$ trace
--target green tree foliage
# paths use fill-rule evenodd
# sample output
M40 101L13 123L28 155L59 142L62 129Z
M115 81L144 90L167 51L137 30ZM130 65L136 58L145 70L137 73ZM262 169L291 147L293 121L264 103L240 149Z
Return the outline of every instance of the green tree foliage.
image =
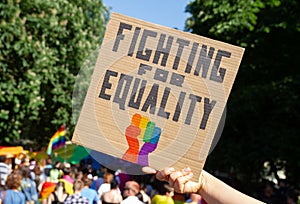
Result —
M108 17L108 11L100 0L52 0L48 1L40 0L5 0L0 3L0 92L0 142L10 142L21 139L30 139L42 144L47 143L50 136L63 124L72 129L74 125L72 121L72 106L71 99L75 78L83 62L90 52L98 46L104 33L105 27Z
M298 58L300 41L300 2L296 0L252 0L248 1L226 0L196 0L189 3L185 10L192 15L186 20L186 30L208 37L226 42L246 48L244 56L231 94L227 106L227 117L224 132L217 147L208 159L207 168L236 174L245 181L257 180L263 175L277 175L278 170L285 170L288 179L293 179L289 182L300 183L300 177L299 173L300 165L298 156L300 155L299 140L300 109L299 104L300 71ZM267 160L270 168L264 168L264 164Z

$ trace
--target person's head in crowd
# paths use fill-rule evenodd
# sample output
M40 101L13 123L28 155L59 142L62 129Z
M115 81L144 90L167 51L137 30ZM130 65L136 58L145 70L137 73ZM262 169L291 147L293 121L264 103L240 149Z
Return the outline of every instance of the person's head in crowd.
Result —
M89 175L84 176L82 180L83 181L83 185L87 187L90 187L91 183L92 183L93 177L91 174L87 174Z
M104 173L103 178L104 183L111 183L112 179L113 181L114 175L112 173L106 172L108 173Z
M16 156L14 161L16 166L18 166L18 168L22 168L20 167L29 165L29 158L26 154L22 153L21 153Z
M146 192L147 188L146 184L144 182L140 182L139 186L140 184L140 191L142 191Z
M30 175L30 170L29 166L25 166L21 167L21 174L23 178L31 178Z
M29 168L30 164L29 160L30 162L30 160L28 156L25 156L25 157L21 159L21 163L20 166L28 166Z
M278 185L281 189L283 186L283 188L287 186L287 180L285 179L278 179Z
M62 167L62 163L58 161L56 161L54 165L54 168L61 169Z
M70 174L72 177L76 175L79 170L75 165L72 165L71 168L71 173Z
M43 171L46 177L50 177L50 173L51 169L49 168L45 168Z
M76 180L80 180L83 179L83 172L80 170L75 173L75 178Z
M65 183L61 181L60 181L56 184L55 191L61 191L65 193Z
M111 188L110 191L104 193L102 197L101 196L102 202L102 204L118 204L123 200L122 196L119 192L118 188L118 184L117 180L113 179L110 184Z
M52 169L51 169L49 174L51 182L52 181L58 181L56 180L60 179L61 175L61 171L55 168L54 168Z
M39 163L39 166L43 168L46 166L46 159L42 158L41 158L38 163Z
M82 161L81 159L79 165L81 170L82 169L85 167L85 160L83 158Z
M157 186L157 190L160 195L164 195L172 197L174 194L174 188L170 187L171 186L167 183L169 182L166 182L160 181L158 185Z
M21 185L22 176L18 173L14 173L16 172L12 173L9 175L8 176L6 182L6 187L9 189L13 190L17 190Z
M101 166L100 171L103 175L108 172L108 168L104 167L106 166Z
M110 183L111 189L118 189L118 184L117 180L113 179Z
M6 156L4 155L0 155L0 163L5 163L6 159Z
M71 167L70 163L64 163L63 166L63 174L66 175L70 175L71 173Z
M40 166L39 167L38 165L34 167L33 171L36 176L40 176L42 173Z
M288 192L287 190L286 197L286 203L289 204L297 204L298 200L298 197L296 193L290 190Z
M168 197L172 197L174 194L174 188L172 188L168 183L164 185L164 188L166 192L165 195L170 196Z
M78 193L81 192L81 191L84 186L83 182L80 180L76 180L74 183L73 187L74 191L74 193Z
M52 159L51 158L47 158L46 161L46 165L52 165Z
M273 185L270 183L266 183L264 189L263 193L264 191L264 196L268 198L273 196L274 190Z
M138 183L135 181L128 181L125 183L124 192L123 190L123 195L125 198L129 196L135 196L140 192L140 188Z
M36 166L36 161L34 159L30 159L29 163L30 163L29 167L32 172Z
M90 157L87 161L87 167L88 169L92 169L92 163L93 163L91 158Z
M12 163L12 159L14 158L14 155L10 153L8 153L5 158L6 158L5 161L5 163L11 167Z

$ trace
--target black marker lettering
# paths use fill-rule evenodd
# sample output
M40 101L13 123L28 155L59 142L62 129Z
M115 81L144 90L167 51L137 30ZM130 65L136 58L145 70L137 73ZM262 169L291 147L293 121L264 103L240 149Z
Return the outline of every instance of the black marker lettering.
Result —
M128 55L129 56L133 56L133 55L135 48L137 40L138 37L141 29L142 28L136 27L134 33L134 35L133 35L131 43L129 48Z
M106 71L102 85L101 90L99 96L99 98L104 98L102 99L110 100L111 96L111 95L106 94L105 91L107 89L111 89L112 84L108 82L110 81L109 80L111 76L116 77L118 76L118 73L110 70L106 70Z
M201 97L199 96L195 96L197 95L190 94L189 97L190 100L191 98L191 101L188 112L186 117L185 124L190 125L191 119L193 115L196 103L197 102L201 102Z
M141 63L138 69L138 74L140 75L144 75L146 72L146 70L151 71L152 69L152 67L148 65Z
M147 112L147 111L150 106L150 111L148 111L152 114L155 114L156 106L157 102L158 90L159 86L158 84L154 84L151 89L147 98L141 110L145 112Z
M122 74L121 75L116 90L113 101L114 102L119 104L119 108L123 110L125 110L125 104L126 100L129 90L133 77L128 75ZM121 96L122 88L123 90L123 94ZM124 82L125 84L124 88L123 88Z
M150 61L149 60L151 56L152 50L147 48L145 48L146 42L148 37L155 37L157 36L157 32L156 32L149 30L144 30L143 34L142 35L141 39L136 56L136 58L141 59L146 61ZM142 53L145 51L145 54Z
M191 70L195 57L199 44L195 42L194 42L189 56L187 65L186 66L185 73L190 73L191 71Z
M223 82L226 71L226 69L222 68L220 68L220 65L222 57L225 57L229 58L231 57L231 53L223 50L218 50L218 52L215 60L212 69L210 77L210 81L211 80L222 83ZM217 74L218 70L220 75L218 76Z
M153 61L153 63L158 64L159 59L161 54L163 54L163 57L161 62L161 66L166 66L166 63L169 55L173 40L173 37L171 36L168 37L168 39L165 49L163 46L165 39L166 35L165 34L161 34L157 47L155 53Z
M207 52L207 47L206 45L202 45L202 46L198 60L195 70L194 75L199 76L199 74L201 67L203 68L202 71L202 77L205 78L206 78L208 70L210 66L211 62L214 52L215 48L211 47L210 47L208 55Z
M128 106L133 108L138 109L140 108L140 104L144 93L147 82L146 80L142 80L141 85L141 86L139 89L140 79L138 78L136 78L134 82L134 83L131 95L130 100L128 104ZM135 100L137 93L138 91L138 95L136 101Z
M177 103L173 118L173 122L174 121L178 122L178 120L180 116L182 108L186 93L185 92L181 92L178 100Z
M182 54L184 47L184 46L188 46L190 42L187 40L182 39L178 38L176 42L179 44L175 59L173 65L173 69L176 70L178 69L178 67Z
M171 89L167 87L166 86L164 92L161 102L160 107L158 112L158 116L160 116L167 119L169 118L170 112L165 112L166 103L167 103L170 92Z
M167 80L167 79L169 72L165 70L158 68L157 68L154 75L154 79L162 82L166 82Z
M213 99L210 104L210 99L208 98L204 98L204 112L202 118L201 124L200 125L200 129L203 129L203 131L206 127L208 120L210 114L216 103L215 99L214 101Z
M120 41L124 39L123 31L124 29L131 30L132 26L132 25L120 22L119 28L116 39L115 40L114 45L112 51L117 52L119 45Z

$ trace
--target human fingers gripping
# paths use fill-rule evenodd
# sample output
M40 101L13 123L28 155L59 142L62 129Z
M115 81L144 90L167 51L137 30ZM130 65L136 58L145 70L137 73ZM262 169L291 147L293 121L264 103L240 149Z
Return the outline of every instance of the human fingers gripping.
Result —
M178 171L171 173L169 177L169 181L168 181L170 186L174 187L174 189L178 191L179 189L179 185L181 189L183 184L184 186L184 183L179 183L178 180L180 178L187 175L188 173L187 171L181 170L183 171Z
M198 183L196 182L191 181L192 176L193 178L193 173L192 173L190 168L186 168L181 171L174 171L174 169L172 168L167 168L163 170L158 172L156 176L158 180L167 181L171 187L173 187L176 192L181 193L196 193L201 187L201 182L199 181Z
M173 169L175 168L170 167L172 168L165 168L162 170L157 172L156 177L158 180L163 181L169 181L169 175L176 170Z
M143 168L142 166L142 171L146 174L156 174L158 171L153 168L152 168L148 166L144 166Z
M193 174L192 173L190 168L188 167L180 171L176 171L176 172L170 174L169 183L173 188L174 186L175 191L180 193L184 192L185 188L185 186L186 182L190 180Z
M190 193L187 185L186 185L192 177L193 175L193 173L191 172L189 173L182 174L182 176L177 177L175 182L174 184L174 188L176 192L181 193Z
M192 176L193 178L193 174L191 171L190 173L184 176L178 178L176 183L175 184L174 189L179 193L196 193L200 190L201 186L201 183L199 182L195 182L191 181Z

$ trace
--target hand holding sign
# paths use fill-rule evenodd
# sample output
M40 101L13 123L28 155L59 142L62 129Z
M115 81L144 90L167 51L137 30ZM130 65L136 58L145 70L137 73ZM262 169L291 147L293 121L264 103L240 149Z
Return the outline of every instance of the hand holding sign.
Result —
M125 135L127 142L129 147L123 156L122 159L135 163L137 163L143 166L148 166L148 157L150 153L154 151L157 147L158 142L161 134L161 130L159 127L155 127L155 123L150 121L147 117L143 117L139 114L135 114L132 118L131 125L130 125L126 128ZM140 145L139 144L138 138L142 138L144 143L141 149L139 150Z

